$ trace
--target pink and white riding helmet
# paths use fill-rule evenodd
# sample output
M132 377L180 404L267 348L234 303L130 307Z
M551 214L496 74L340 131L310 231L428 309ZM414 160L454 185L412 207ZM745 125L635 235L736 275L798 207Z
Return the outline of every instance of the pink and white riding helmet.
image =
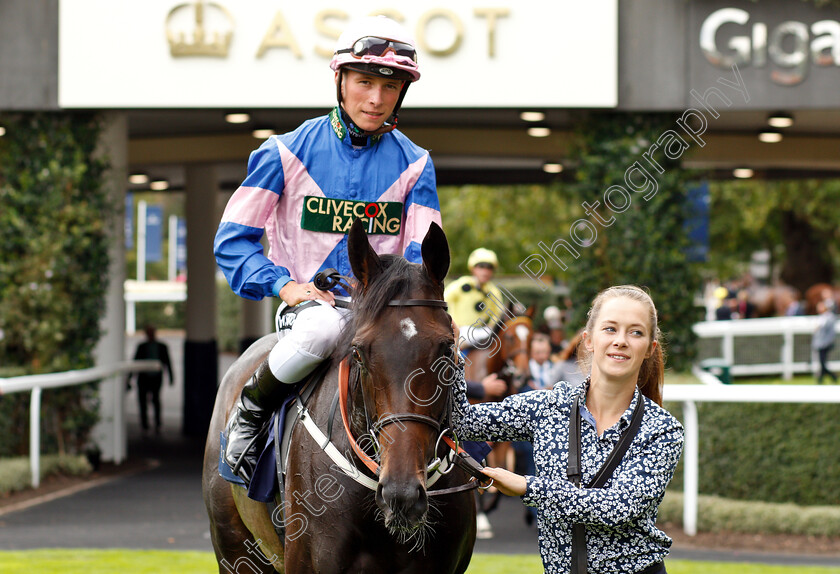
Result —
M420 77L414 40L404 27L395 21L384 16L369 16L352 21L338 39L330 67L334 72L344 67L368 74L412 82L417 81Z

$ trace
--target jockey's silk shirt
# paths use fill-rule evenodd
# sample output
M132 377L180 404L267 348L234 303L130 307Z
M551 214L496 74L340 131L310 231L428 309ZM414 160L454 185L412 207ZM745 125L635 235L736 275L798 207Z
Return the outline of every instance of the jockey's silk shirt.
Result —
M338 111L334 109L329 115L308 120L293 132L268 138L249 158L247 177L229 200L215 237L214 250L217 262L235 293L246 298L255 300L274 295L291 280L301 283L310 282L322 269L335 268L343 275L352 276L347 253L347 233L355 219L362 219L375 252L402 255L416 264L421 261L420 245L432 222L441 223L434 168L428 152L414 144L398 130L369 138L365 146L354 146ZM267 236L268 252L265 256L262 244L263 228Z
M444 294L444 298L449 305L448 311L457 325L462 328L473 324L479 320L479 326L493 327L506 313L507 301L498 287L491 281L486 282L483 286L479 287L475 278L471 275L465 275L447 285Z
M536 476L526 476L527 488L522 502L538 509L538 541L545 572L549 574L567 574L570 570L572 525L577 522L585 524L590 574L635 573L666 557L672 540L656 527L657 511L681 455L684 437L683 427L671 414L636 390L629 407L615 425L598 436L591 413L586 410L585 399L589 381L577 386L561 381L551 390L533 391L509 396L504 401L470 405L465 396L463 378L455 384L454 430L461 439L501 441L528 441L533 444ZM606 460L630 423L637 400L645 400L644 415L640 429L610 479L599 489L577 488L567 478L569 420L574 398L581 395L581 448L582 484L588 484Z

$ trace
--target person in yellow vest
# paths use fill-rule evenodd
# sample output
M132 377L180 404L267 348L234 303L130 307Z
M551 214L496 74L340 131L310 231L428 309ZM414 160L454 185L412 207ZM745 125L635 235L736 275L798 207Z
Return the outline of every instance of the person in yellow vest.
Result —
M498 258L494 252L485 248L478 248L471 253L468 259L469 275L461 277L448 285L444 292L444 298L449 306L449 311L455 324L459 326L462 334L461 341L461 348L482 347L491 337L494 326L504 314L505 305L502 293L492 280L498 265Z

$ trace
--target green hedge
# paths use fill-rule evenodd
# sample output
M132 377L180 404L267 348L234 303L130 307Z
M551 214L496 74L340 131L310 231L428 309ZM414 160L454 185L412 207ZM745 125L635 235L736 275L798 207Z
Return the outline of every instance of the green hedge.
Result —
M6 134L0 141L0 316L0 364L5 369L17 369L29 374L59 372L93 366L93 350L102 336L100 321L106 309L105 295L108 286L109 248L114 243L108 228L117 208L103 182L107 160L95 154L102 128L96 116L85 113L17 113L0 115ZM44 392L42 408L42 446L46 452L80 453L88 446L90 433L98 417L98 392L95 385L83 385ZM24 421L29 398L27 393L16 393L0 399L0 455L25 453L28 445L28 425Z
M732 500L718 497L701 495L698 501L698 530L705 532L718 532L722 531L744 533L783 534L840 537L840 506L802 506L790 503L770 503ZM683 494L668 491L660 507L658 519L660 523L682 523L683 513Z
M31 486L31 477L30 462L28 457L0 458L0 495L27 489ZM90 474L93 470L87 458L82 455L71 456L43 455L40 461L40 474L41 480L51 475L82 476Z
M837 461L837 445L840 434L840 405L830 404L705 403L697 403L700 428L699 465L699 492L733 499L813 505L840 505L840 465ZM669 488L680 490L683 484L682 461ZM682 419L682 408L677 402L665 405L675 416Z

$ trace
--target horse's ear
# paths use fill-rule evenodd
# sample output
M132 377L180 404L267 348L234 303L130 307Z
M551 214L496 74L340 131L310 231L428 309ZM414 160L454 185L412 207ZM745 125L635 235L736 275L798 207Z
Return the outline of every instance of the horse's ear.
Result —
M441 228L437 223L432 222L426 235L423 240L421 248L421 253L424 267L429 277L434 281L442 284L449 269L450 263L450 256L448 244L445 234Z
M351 268L355 276L360 282L365 290L369 285L381 272L381 262L379 257L370 245L361 219L356 219L352 225L348 235L348 254Z
M526 316L532 319L534 318L535 313L536 309L535 305L531 304L527 309L525 313Z

